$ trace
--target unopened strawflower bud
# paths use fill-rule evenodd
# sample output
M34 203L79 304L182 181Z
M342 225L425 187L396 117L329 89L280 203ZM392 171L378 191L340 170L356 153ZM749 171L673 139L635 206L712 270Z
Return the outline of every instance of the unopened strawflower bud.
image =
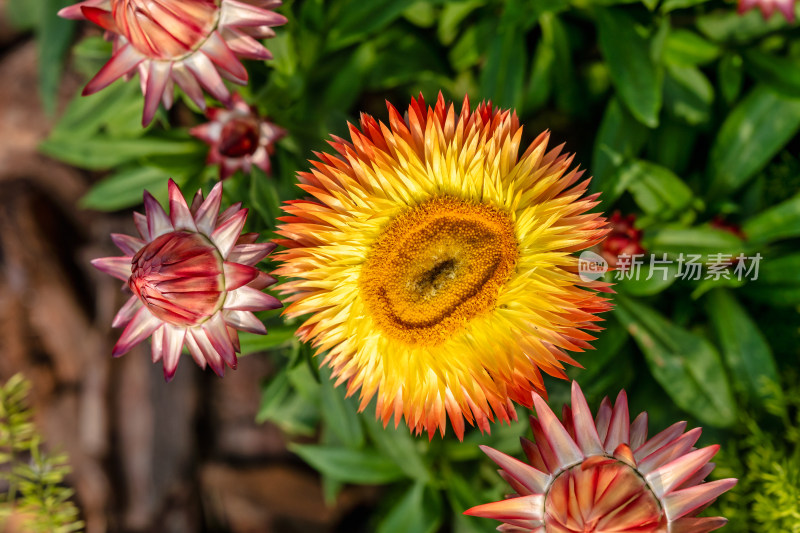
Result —
M165 379L170 380L174 375L182 348L186 346L198 365L204 368L208 364L217 374L222 375L226 364L233 368L237 366L236 354L239 350L238 330L266 335L266 327L252 312L280 308L281 302L261 290L275 282L274 278L254 267L276 247L271 243L256 243L257 233L240 235L248 212L236 204L219 214L222 192L221 183L213 188L206 200L199 190L190 209L177 185L169 180L169 215L147 191L144 196L146 215L136 213L134 217L141 238L112 233L112 239L125 255L97 259L91 262L97 268L126 282L134 294L120 310L111 324L115 327L126 326L112 353L119 357L152 334L152 361L163 360Z
M728 521L721 517L697 517L698 513L737 483L735 479L703 482L715 466L709 461L719 449L717 445L698 449L694 446L700 436L699 427L684 433L686 422L678 422L648 440L648 415L642 412L631 424L625 392L620 393L613 407L606 397L594 420L579 385L573 381L571 407L564 407L562 420L558 419L540 396L533 393L538 418L530 417L535 441L522 440L528 464L488 447L482 448L501 468L501 475L517 493L507 499L474 507L464 514L496 519L505 523L499 529L506 532L527 533L706 533L721 527Z
M248 81L248 73L239 58L270 59L272 54L257 40L275 35L271 27L284 24L287 19L271 10L281 5L281 0L255 0L248 3L236 0L86 0L61 10L58 15L72 19L87 19L102 27L114 40L114 53L111 59L85 87L84 96L99 91L120 77L126 76L138 69L145 98L143 125L149 125L161 100L167 109L172 105L174 83L178 85L201 109L205 109L204 89L221 102L229 103L231 96L222 78L243 85Z
M230 109L214 108L209 109L206 114L210 121L193 128L190 133L210 145L208 164L220 164L220 179L224 180L240 169L248 174L253 164L269 175L271 169L270 155L274 150L274 143L286 135L285 130L260 117L238 94L233 94L233 105Z

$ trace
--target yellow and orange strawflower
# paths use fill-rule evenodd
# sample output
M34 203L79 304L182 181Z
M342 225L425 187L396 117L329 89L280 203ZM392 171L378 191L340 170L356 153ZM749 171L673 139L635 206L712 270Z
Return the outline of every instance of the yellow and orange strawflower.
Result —
M609 290L602 282L580 280L574 253L601 242L607 230L603 216L588 212L597 204L595 196L587 196L581 170L571 168L573 157L557 148L547 150L549 133L542 133L523 151L523 132L515 113L483 103L473 110L466 98L459 113L440 96L433 107L427 107L422 96L412 100L405 117L390 104L388 125L362 114L359 128L350 125L350 141L335 136L331 144L337 154L319 153L311 171L299 173L300 186L310 198L287 202L278 242L285 247L277 274L289 278L278 288L286 297L288 317L307 316L297 332L302 340L312 342L350 396L360 390L360 409L377 396L377 413L385 426L394 414L396 426L402 417L415 432L444 433L448 417L458 438L463 438L465 422L489 432L489 422L517 419L513 402L531 406L531 391L545 392L541 371L564 379L564 363L576 364L566 351L583 351L594 338L588 331L599 329L597 313L608 310L610 305L596 290Z

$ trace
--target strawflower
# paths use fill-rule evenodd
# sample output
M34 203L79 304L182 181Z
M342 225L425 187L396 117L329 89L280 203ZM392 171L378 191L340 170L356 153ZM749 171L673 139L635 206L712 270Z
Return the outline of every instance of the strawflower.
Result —
M143 194L146 214L134 213L134 219L141 238L112 233L112 240L125 255L92 260L95 267L124 281L133 294L116 315L111 326L126 327L112 351L114 358L125 354L135 345L152 336L152 362L162 360L165 379L172 380L184 345L196 362L203 368L208 364L218 375L223 376L225 364L236 369L239 349L238 330L266 335L266 327L252 312L279 308L283 305L274 297L261 291L275 282L274 278L254 267L276 247L273 243L256 243L257 233L240 234L248 212L237 203L220 214L222 184L218 182L206 199L199 190L190 209L177 185L169 180L169 216L148 191Z
M794 22L795 18L795 0L739 0L738 12L742 14L756 7L760 9L765 20L772 16L776 9L782 13L789 22Z
M735 479L703 482L715 466L709 462L719 448L718 444L698 449L693 446L701 435L700 427L684 433L686 422L678 422L648 440L648 413L641 413L631 424L625 391L620 393L613 407L608 398L604 399L594 420L578 383L572 382L572 407L565 406L560 421L540 396L533 394L538 418L530 417L535 443L522 438L522 444L528 463L521 461L485 446L481 449L501 467L500 474L517 493L507 499L478 506L468 510L465 514L499 520L504 523L497 530L520 533L704 533L721 528L728 521L721 517L697 517L698 513L737 483Z
M363 113L359 129L350 125L350 141L335 137L331 143L337 154L320 153L312 171L299 174L300 186L311 198L287 202L279 233L283 236L278 273L291 279L278 288L291 303L284 312L289 317L309 315L297 331L300 338L312 342L339 383L346 383L349 396L360 390L361 410L377 395L377 414L385 425L394 414L396 426L402 417L415 432L444 433L448 416L457 436L462 439L466 422L488 432L490 421L516 419L513 401L530 406L532 390L545 391L540 371L565 379L563 362L577 364L565 351L583 351L595 337L583 330L599 330L597 313L610 309L607 301L592 289L609 290L602 282L584 282L578 277L575 252L599 243L606 233L604 218L588 211L596 205L596 196L584 196L587 184L579 170L570 168L574 156L547 149L549 133L540 134L527 149L520 151L523 132L514 113L482 104L472 111L466 98L459 114L440 95L434 107L427 107L422 97L411 102L405 118L390 103L388 126Z
M606 260L610 267L614 268L617 266L619 256L623 255L632 256L646 253L642 245L642 231L635 228L636 214L630 214L623 216L619 211L615 211L608 220L610 230L606 238L600 245L600 255Z
M217 108L209 108L205 114L210 121L190 129L191 134L209 144L210 148L207 160L209 165L220 165L220 179L225 180L239 170L249 174L253 164L269 175L271 171L270 156L274 149L274 143L286 135L285 130L260 117L238 94L233 94L233 106L229 109Z
M114 50L112 58L85 87L83 94L88 95L101 90L120 77L126 77L138 69L145 102L142 121L144 126L151 122L161 100L168 109L172 105L174 84L178 85L195 104L205 110L204 89L219 101L229 105L231 96L222 78L243 85L247 83L248 73L239 58L269 60L273 55L257 40L275 36L272 27L284 24L287 18L271 10L281 5L281 0L256 0L249 3L237 0L86 0L58 11L61 17L73 19L86 19L102 27L113 40Z

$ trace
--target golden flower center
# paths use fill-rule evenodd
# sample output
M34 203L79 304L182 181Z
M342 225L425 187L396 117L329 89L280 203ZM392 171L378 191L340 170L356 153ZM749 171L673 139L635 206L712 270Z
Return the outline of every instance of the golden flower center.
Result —
M174 231L158 237L140 249L132 259L132 273L127 284L154 316L167 323L182 326L194 326L203 323L222 307L226 296L223 269L223 260L217 248L205 237L198 233L183 231Z
M590 460L562 472L552 483L545 500L545 524L547 532L574 533L635 531L639 533L660 533L666 530L666 519L660 503L643 478L635 469L623 462L607 457L605 461L593 462Z
M469 320L494 309L499 291L514 270L518 254L513 223L507 214L489 205L472 203L448 197L440 197L428 201L396 217L374 243L362 269L359 281L360 289L369 311L383 332L393 338L411 345L434 345L442 343L467 324Z
M152 59L173 60L179 59L194 51L201 46L217 26L220 8L218 0L112 0L111 4L112 14L119 30L135 49Z

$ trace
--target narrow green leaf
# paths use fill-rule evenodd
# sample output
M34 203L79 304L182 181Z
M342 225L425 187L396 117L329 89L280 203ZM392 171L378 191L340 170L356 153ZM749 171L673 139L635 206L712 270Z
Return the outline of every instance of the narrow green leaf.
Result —
M699 125L709 121L711 114L711 109L714 98L714 88L703 73L698 68L690 66L669 66L667 70L668 74L665 81L664 90L665 108L674 116L691 125Z
M655 263L651 265L646 257L639 273L640 274L632 279L623 278L625 279L615 280L615 290L622 293L633 296L651 296L659 293L665 290L674 283L677 278L679 265L674 261L664 264ZM660 261L664 257L650 256L650 257Z
M687 8L706 3L711 0L664 0L661 5L660 10L664 13L670 12L674 10Z
M485 65L482 70L480 80L481 94L500 106L515 108L520 106L522 98L522 92L527 60L526 53L525 37L521 24L522 19L520 9L517 0L507 2L504 13L498 23L497 30L494 36L488 44L488 51Z
M394 462L373 450L354 450L346 448L312 445L289 444L289 449L318 471L336 480L343 482L371 485L383 484L401 479L405 476L402 471Z
M282 369L276 376L272 377L268 383L262 389L259 410L256 416L256 422L262 423L272 418L273 414L277 412L290 394L290 386L288 378L288 370Z
M544 106L548 101L551 95L553 86L553 75L555 64L555 51L552 44L543 39L537 44L534 56L533 63L526 93L523 103L523 109L527 112L532 112L537 110Z
M61 18L56 14L60 9L70 4L70 0L43 0L43 8L40 13L40 20L37 31L38 59L38 70L39 90L45 111L50 115L54 112L57 93L59 87L65 56L70 46L75 27L74 21Z
M775 257L764 254L759 266L757 279L750 282L744 289L749 297L756 300L779 306L795 306L800 305L800 254L796 253L780 257Z
M52 137L42 142L39 146L40 151L47 155L86 169L98 170L111 168L141 157L165 155L176 156L195 155L199 158L203 158L206 150L205 145L199 141L194 140L152 136L140 138L117 139L98 137L87 139L77 139L58 136L58 138Z
M781 29L789 29L791 25L784 17L774 16L765 21L761 13L756 9L740 14L734 9L719 9L699 16L696 20L696 24L699 30L713 40L720 42L746 43Z
M334 21L326 44L329 51L333 51L363 40L365 36L381 29L400 17L409 4L407 0L387 0L380 2L366 2L359 0L351 0L343 3L343 8L339 17Z
M718 353L706 339L671 323L654 310L634 300L618 295L615 299L616 305L615 314L626 327L641 349L654 377L678 406L693 415L706 424L717 427L727 427L733 425L737 419L734 402L723 366Z
M769 345L755 323L731 292L723 289L716 289L709 292L705 300L706 311L711 320L722 355L730 372L736 392L744 394L746 398L761 403L772 400L774 387L769 387L769 383L780 384L776 365Z
M239 335L242 355L247 355L258 352L264 352L289 343L296 341L295 333L296 327L294 326L283 325L268 327L268 335L259 335L240 331Z
M719 63L718 72L718 82L720 91L726 103L731 104L738 98L741 92L743 81L743 61L740 55L734 54L726 54Z
M591 185L593 192L603 191L601 198L605 205L611 204L624 190L609 194L607 185L614 174L625 161L638 155L647 139L648 130L629 113L619 102L616 98L612 98L606 108L595 142L592 163L593 179Z
M464 20L476 9L485 3L485 0L464 0L466 1L448 3L443 6L439 18L439 24L437 30L440 42L445 45L451 45L458 34L459 27Z
M99 132L102 128L110 123L120 114L127 115L130 107L141 117L143 102L140 89L137 84L119 80L103 90L92 95L84 97L78 92L69 103L65 112L51 132L50 140L60 139L64 138L70 140L89 139ZM143 134L140 123L138 129Z
M621 170L621 181L627 185L627 189L633 196L637 204L645 212L663 219L668 220L687 208L693 198L692 192L681 179L668 169L657 164L642 160L634 160L623 166Z
M432 477L418 448L415 440L402 422L397 429L392 422L384 428L380 421L376 420L372 414L372 405L366 409L366 413L363 417L367 430L378 451L384 456L392 460L410 478L426 482Z
M669 33L665 40L662 57L665 63L677 66L694 66L703 65L711 62L718 58L721 52L720 46L704 38L692 31L684 29L678 29Z
M345 395L346 390L344 386L334 387L335 382L331 377L330 367L326 365L320 368L321 392L321 410L323 419L328 429L336 435L342 444L349 448L360 448L364 443L364 435L358 414L358 405L351 398L346 400Z
M743 56L746 68L757 80L790 97L796 98L800 97L800 59L794 58L780 57L765 53L755 48L744 49Z
M568 114L578 115L584 103L579 94L568 35L564 24L558 17L551 13L543 13L539 20L542 33L542 46L546 46L552 50L554 62L551 69L553 87L559 89L553 92L558 109Z
M782 239L791 238L800 236L800 193L787 200L765 210L745 222L742 229L747 239L752 242L761 243L766 243Z
M600 48L608 65L613 83L620 98L637 120L650 127L656 127L659 122L659 113L662 103L662 83L663 73L651 59L649 41L640 35L636 29L634 20L621 9L596 9Z
M734 256L745 251L744 243L736 236L726 231L706 226L700 226L692 228L675 228L665 227L647 234L645 243L648 250L654 253L667 253L672 259L682 254L688 255L693 254L700 255L705 262L711 254L729 254Z
M789 98L760 85L751 91L730 113L720 128L711 150L710 159L710 169L712 180L711 193L717 196L730 193L740 188L772 159L800 129L800 98L796 99Z
M441 523L441 511L442 503L440 493L417 481L393 507L379 525L376 533L433 533L439 530Z
M171 176L167 174L160 168L147 166L141 166L122 170L95 184L81 200L80 204L82 208L106 211L113 211L141 204L144 190L148 190L157 198L163 200L167 195L167 186L168 180Z

